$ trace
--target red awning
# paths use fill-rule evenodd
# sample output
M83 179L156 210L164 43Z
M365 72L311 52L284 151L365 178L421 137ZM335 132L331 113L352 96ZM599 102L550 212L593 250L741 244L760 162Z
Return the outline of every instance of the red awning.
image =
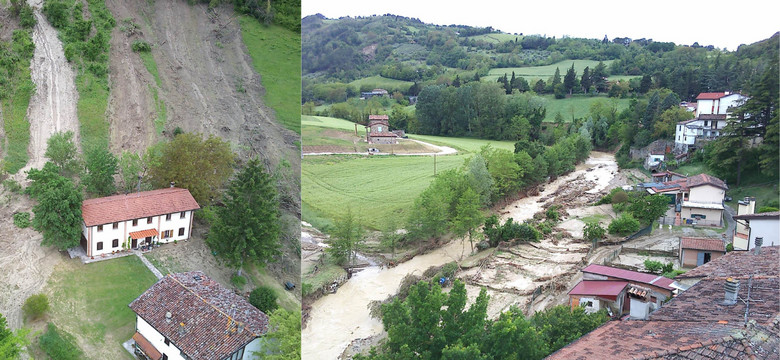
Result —
M158 236L159 232L155 229L146 229L148 230L143 230L139 231L131 232L129 234L132 239L140 239L153 236Z
M149 358L153 360L157 360L161 359L162 355L144 336L137 332L131 337L135 342L138 348L140 348Z

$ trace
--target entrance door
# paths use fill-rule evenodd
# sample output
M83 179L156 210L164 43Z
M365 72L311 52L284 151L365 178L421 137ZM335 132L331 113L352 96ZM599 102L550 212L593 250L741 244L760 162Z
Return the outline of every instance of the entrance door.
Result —
M146 237L145 240L145 245L148 245L152 244L152 237Z
M700 251L697 255L697 264L695 265L699 266L704 264L705 254L706 253L702 253Z
M132 241L131 248L134 249L138 247L137 240L138 239L132 239Z
M711 253L704 253L704 257L703 261L705 265L707 263L710 262L711 258Z

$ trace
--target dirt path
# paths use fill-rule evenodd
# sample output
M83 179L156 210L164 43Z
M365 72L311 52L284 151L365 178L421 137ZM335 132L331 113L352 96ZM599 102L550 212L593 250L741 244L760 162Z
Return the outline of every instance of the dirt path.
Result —
M396 152L392 155L405 156L422 156L445 155L450 155L457 154L457 150L447 146L440 146L418 140L408 139L409 140L437 150L436 152L408 153L400 153ZM390 153L378 153L356 152L306 152L302 155L307 156L336 155L391 155Z
M41 291L55 267L64 258L53 248L40 246L42 235L30 228L20 229L14 225L12 215L17 212L31 210L32 202L26 196L11 193L0 186L0 234L4 234L0 239L0 291L0 312L7 318L9 326L14 330L23 326L21 306L28 297Z
M62 44L57 36L57 32L48 22L41 12L43 0L27 0L34 9L34 13L37 21L33 31L33 41L35 45L34 55L31 65L31 77L36 87L36 91L31 97L27 115L30 122L30 143L28 152L30 156L27 166L17 173L17 180L22 180L25 171L31 168L41 168L46 161L44 157L47 139L55 132L73 131L75 136L75 143L79 144L79 126L76 110L78 95L75 85L75 74L64 55Z

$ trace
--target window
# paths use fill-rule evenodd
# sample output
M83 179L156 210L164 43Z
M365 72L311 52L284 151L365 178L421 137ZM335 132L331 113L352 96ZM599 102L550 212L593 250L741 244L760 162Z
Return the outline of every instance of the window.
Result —
M152 222L152 217L147 217L147 224L151 224Z
M229 359L232 360L239 360L243 358L244 348L242 348L240 349L231 355Z
M137 226L138 224L138 219L133 219L132 222L132 226Z
M96 247L97 250L102 250L103 248L103 242L101 241L102 242L97 242Z
M112 248L116 248L119 247L118 239L113 239L112 242Z
M103 231L103 225L99 225L98 224L97 229L98 232Z
M184 236L185 230L185 228L184 227L180 227L178 232L178 236Z
M166 221L170 221L172 217L172 214L166 214Z
M180 214L180 219L184 219L186 216L186 212L182 211Z
M118 229L119 225L118 222L114 222L112 228L114 229Z
M171 230L165 230L164 232L163 230L162 238L166 239L172 237L173 231Z

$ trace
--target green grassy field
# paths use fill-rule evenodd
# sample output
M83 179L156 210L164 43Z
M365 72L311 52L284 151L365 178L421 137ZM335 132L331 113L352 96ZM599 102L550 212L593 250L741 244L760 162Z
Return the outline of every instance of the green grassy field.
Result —
M4 162L6 171L12 174L16 173L27 164L28 158L27 152L30 139L30 124L26 116L30 99L35 90L35 86L30 77L29 68L24 68L18 76L20 83L8 98L3 100L0 104L4 117L4 131L7 137Z
M381 88L385 89L389 91L392 89L400 89L402 92L408 90L408 88L414 84L413 82L387 78L377 75L376 76L368 77L355 80L348 84L354 86L358 90L364 85L372 88Z
M545 104L547 110L544 122L554 122L556 113L560 113L564 120L569 123L572 119L572 113L575 118L586 118L589 114L591 104L598 101L603 101L608 103L614 103L617 107L618 112L628 108L631 99L624 99L610 98L604 95L589 97L591 96L577 95L563 99L556 99L551 95L542 96L548 101Z
M102 84L108 79L99 79L89 72L84 72L76 76L76 85L79 95L77 106L77 114L80 124L80 131L82 150L91 148L96 146L108 148L108 140L109 124L106 118L106 110L108 102L109 89Z
M522 76L528 81L541 79L545 81L554 75L556 68L559 68L562 79L573 63L578 76L580 77L585 67L589 67L592 71L599 62L594 60L564 60L554 64L541 66L518 67L512 68L494 68L489 70L488 75L482 77L482 81L495 82L501 76L505 74L510 75L514 71L516 76ZM608 60L603 62L607 68L613 60Z
M510 141L487 140L471 138L453 138L438 136L422 135L410 134L409 138L423 141L442 146L448 146L463 151L473 153L479 152L482 147L486 145L489 145L495 148L508 150L514 152L514 142Z
M466 37L469 39L477 40L481 40L486 42L495 44L502 43L509 41L522 40L524 36L520 35L516 35L504 33L491 33L489 34L485 34Z
M239 17L243 40L253 61L253 65L258 73L262 76L262 84L266 90L264 98L265 104L271 107L276 113L276 119L287 128L300 134L301 65L300 35L291 31L278 26L263 26L259 21L252 17L244 15Z
M127 305L154 284L158 280L135 255L121 258L84 265L77 260L70 260L56 268L46 286L45 291L49 296L51 307L49 320L53 322L59 327L74 335L95 348L105 348L104 354L124 354L127 359L133 358L122 347L121 343L131 338L135 330L135 314ZM94 358L99 354L91 354L90 358Z

